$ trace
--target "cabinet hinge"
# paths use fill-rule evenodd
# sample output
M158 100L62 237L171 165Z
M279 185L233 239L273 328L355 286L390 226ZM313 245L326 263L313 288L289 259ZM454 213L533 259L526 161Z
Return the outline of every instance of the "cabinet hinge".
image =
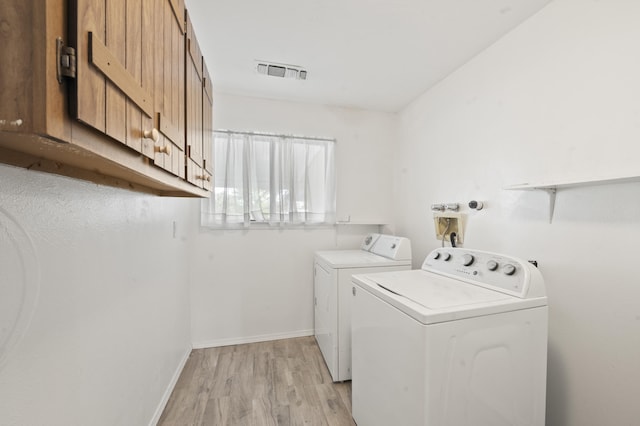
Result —
M56 48L57 80L61 85L63 82L63 77L76 78L76 53L75 49L69 46L65 46L62 38L58 37L56 40Z

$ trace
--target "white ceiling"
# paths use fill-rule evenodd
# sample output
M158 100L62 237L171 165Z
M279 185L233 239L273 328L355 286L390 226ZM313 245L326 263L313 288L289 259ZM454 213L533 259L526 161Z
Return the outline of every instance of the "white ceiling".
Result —
M187 7L213 80L214 90L225 93L392 112L400 110L415 98L546 5L549 0L221 0L186 0ZM300 66L308 71L307 81L270 77L256 73L256 59Z

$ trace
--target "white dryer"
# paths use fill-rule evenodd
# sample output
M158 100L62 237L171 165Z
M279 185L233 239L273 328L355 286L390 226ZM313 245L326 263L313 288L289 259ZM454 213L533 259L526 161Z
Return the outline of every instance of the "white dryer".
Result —
M314 267L314 304L315 336L333 380L333 381L351 380L351 308L352 290L351 279L353 274L405 270L411 269L411 248L409 239L388 235L370 234L365 237L360 250L337 250L316 252Z
M432 251L419 270L353 276L352 333L353 368L352 389L352 415L359 425L374 426L402 425L407 426L544 426L545 412L548 310L542 275L532 264L513 257L480 251L457 248L445 248Z

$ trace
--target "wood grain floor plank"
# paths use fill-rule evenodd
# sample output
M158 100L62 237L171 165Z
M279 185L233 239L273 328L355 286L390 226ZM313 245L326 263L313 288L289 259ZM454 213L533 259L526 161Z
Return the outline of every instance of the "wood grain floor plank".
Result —
M334 388L335 387L349 413L353 412L352 411L352 407L351 403L352 399L351 388L351 382L344 382L342 383L338 383L334 384Z
M295 405L290 405L291 411L292 424L299 425L329 425L325 415L321 406L321 401L314 384L307 386L303 386L296 389L299 399Z
M318 384L316 387L321 403L321 407L329 425L355 425L350 412L344 404L341 397L332 384Z
M348 426L355 425L351 417L351 382L332 383L331 379L314 337L306 337L215 348L193 350L160 419L158 426L207 426L211 425L242 426L246 425L257 426Z
M256 425L261 424L265 426L278 426L278 420L276 415L274 418L272 407L272 402L268 398L264 397L253 399L252 404L253 408L252 417L252 424Z
M177 383L175 397L170 399L165 410L168 415L165 422L169 425L199 424L203 413L206 407L212 379L212 365L216 364L217 354L213 353L206 353L193 351L190 356Z
M224 425L230 414L230 397L221 397L219 398L209 398L205 411L203 412L202 425Z

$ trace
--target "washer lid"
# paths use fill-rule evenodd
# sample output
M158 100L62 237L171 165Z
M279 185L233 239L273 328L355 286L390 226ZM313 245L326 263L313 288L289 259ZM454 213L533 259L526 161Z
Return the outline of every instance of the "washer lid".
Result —
M424 276L428 273L417 270L401 276L396 275L388 276L381 274L368 277L379 286L393 293L404 297L426 308L434 310L444 309L494 301L511 299L510 296L462 282L435 275L430 277Z
M546 305L546 297L529 299L523 299L422 270L388 272L353 276L353 282L367 291L377 296L424 324L437 323Z
M408 260L399 261L386 258L367 251L359 250L334 250L330 251L320 251L316 252L316 260L324 264L330 268L359 268L383 266L391 266L410 265L412 261Z

